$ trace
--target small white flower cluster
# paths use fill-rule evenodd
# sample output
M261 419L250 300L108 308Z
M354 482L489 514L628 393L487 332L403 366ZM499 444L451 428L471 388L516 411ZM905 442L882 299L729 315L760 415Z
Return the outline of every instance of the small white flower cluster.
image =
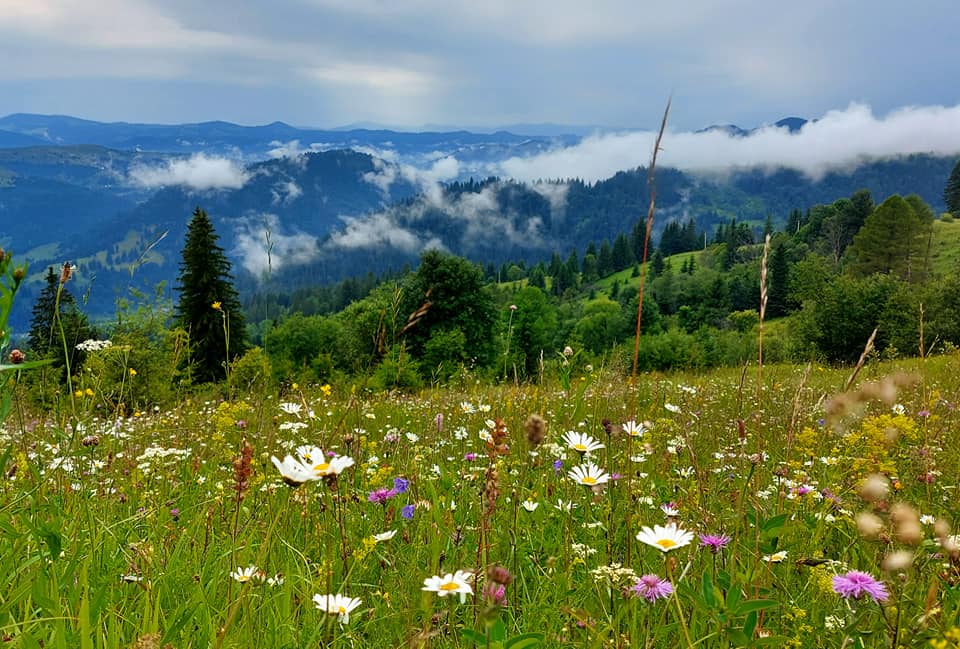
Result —
M598 567L591 570L591 574L596 581L605 581L610 584L618 586L623 585L631 585L637 581L638 577L634 571L628 567L624 567L619 563L612 563L612 564Z
M575 557L581 559L585 559L590 556L597 553L597 550L585 544L577 543L572 543L571 549Z
M75 346L77 350L85 352L97 352L111 347L113 343L109 340L103 340L103 341L92 339L88 339Z
M143 453L136 458L138 463L137 468L145 473L149 473L155 466L171 464L185 459L191 455L190 449L179 449L173 448L167 449L156 446L152 446L145 449Z

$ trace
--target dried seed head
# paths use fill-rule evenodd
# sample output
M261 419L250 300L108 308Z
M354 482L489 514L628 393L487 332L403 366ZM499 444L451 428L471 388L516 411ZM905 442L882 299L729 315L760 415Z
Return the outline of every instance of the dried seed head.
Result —
M539 446L545 438L546 432L546 421L539 414L532 414L525 420L524 427L528 443L533 447Z
M863 537L872 539L878 537L884 526L882 519L870 512L860 512L856 518L856 522L858 530Z
M905 550L899 550L888 554L882 559L881 564L882 569L888 572L900 572L909 568L912 564L914 556L912 552Z
M906 521L898 525L897 530L897 538L902 542L909 545L917 545L921 543L923 539L923 533L921 525L918 521Z
M859 495L864 501L872 503L885 498L889 491L889 481L883 476L879 474L872 474L865 479L861 484L859 490Z

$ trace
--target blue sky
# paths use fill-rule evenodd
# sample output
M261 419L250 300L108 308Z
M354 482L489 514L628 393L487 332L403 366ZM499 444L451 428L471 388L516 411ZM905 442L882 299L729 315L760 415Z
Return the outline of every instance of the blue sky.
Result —
M562 0L204 0L0 0L0 115L15 112L60 113L101 120L175 123L219 119L252 125L281 120L295 125L329 127L365 121L404 127L438 125L463 127L546 122L650 129L657 124L668 95L673 97L672 127L692 130L715 122L754 126L789 115L816 117L856 102L880 117L905 106L960 105L960 15L953 0L919 0L913 3L882 0L808 0L788 3L775 0L576 1Z

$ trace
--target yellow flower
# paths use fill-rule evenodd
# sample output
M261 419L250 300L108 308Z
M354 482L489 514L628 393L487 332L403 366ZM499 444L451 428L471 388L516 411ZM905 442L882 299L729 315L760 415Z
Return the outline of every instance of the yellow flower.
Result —
M93 397L94 396L94 392L89 388L87 388L84 392L85 395L89 397Z
M211 306L213 310L222 311L222 303L219 301L214 301Z
M322 393L325 397L329 397L332 391L332 387L328 384L324 384L320 389Z
M83 392L82 390L76 390L74 394L75 397L82 397L84 393Z
M129 368L129 374L132 378L133 377L137 375L137 371L133 368Z

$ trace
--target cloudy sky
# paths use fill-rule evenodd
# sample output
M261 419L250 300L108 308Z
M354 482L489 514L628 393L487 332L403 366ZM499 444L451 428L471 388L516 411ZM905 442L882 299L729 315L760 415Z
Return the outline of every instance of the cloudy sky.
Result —
M654 3L631 0L267 0L0 0L0 115L15 112L62 113L95 119L170 123L219 119L254 125L279 120L302 126L330 127L365 121L412 128L427 125L487 126L544 122L638 128L654 128L668 96L673 96L672 126L685 130L725 122L753 126L789 115L817 116L858 102L879 115L904 107L960 104L960 19L955 0L803 0L686 0Z

